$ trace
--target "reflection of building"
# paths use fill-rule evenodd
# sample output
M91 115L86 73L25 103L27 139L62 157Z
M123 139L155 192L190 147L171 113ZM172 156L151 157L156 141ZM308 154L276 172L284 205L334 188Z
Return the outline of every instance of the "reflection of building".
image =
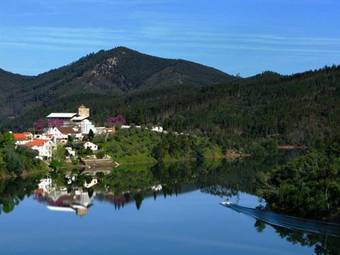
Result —
M67 212L75 212L77 215L82 216L87 215L89 206L90 208L93 200L95 196L95 192L90 194L88 191L84 191L81 187L74 189L70 192L64 187L58 187L52 184L52 180L48 178L49 179L42 179L38 186L35 192L35 199L41 203L47 204L47 208L52 211Z

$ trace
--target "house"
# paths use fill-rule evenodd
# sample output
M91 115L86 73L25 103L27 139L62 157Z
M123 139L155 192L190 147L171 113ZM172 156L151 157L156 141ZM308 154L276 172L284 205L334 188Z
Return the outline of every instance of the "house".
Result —
M52 141L48 140L40 139L34 139L24 144L25 147L29 148L38 152L38 154L37 158L43 160L52 158L52 154L55 147L55 145Z
M84 145L85 150L86 149L90 148L89 149L93 151L97 151L98 150L98 146L95 144L90 142L86 142Z
M14 133L13 135L15 142L16 145L22 145L28 142L33 139L33 134L29 132L26 132L22 133Z
M77 139L81 140L83 137L83 135L75 130L74 128L70 127L54 127L48 129L47 134L48 136L52 136L55 141L56 142L64 144L66 144L68 140L69 135L70 136Z
M66 150L70 158L71 157L75 157L76 155L76 151L74 150L70 147L65 147Z

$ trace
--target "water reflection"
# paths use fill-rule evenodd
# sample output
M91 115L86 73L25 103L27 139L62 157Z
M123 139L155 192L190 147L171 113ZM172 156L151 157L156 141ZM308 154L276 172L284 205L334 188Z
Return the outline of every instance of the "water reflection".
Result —
M240 193L255 194L256 175L257 171L267 171L282 160L272 159L260 160L249 159L235 162L205 162L199 165L191 164L156 165L151 167L143 166L131 166L114 170L108 173L98 172L85 173L81 171L73 171L67 174L55 172L45 176L12 179L0 182L0 213L11 213L17 205L27 197L32 196L36 202L45 205L48 210L63 213L70 212L77 216L85 216L91 214L91 210L96 210L96 204L104 202L112 205L115 210L124 210L127 205L134 204L135 208L139 210L143 208L143 201L148 198L155 199L173 196L196 190L215 196L224 197L226 196L236 200ZM275 230L276 235L290 243L313 248L316 254L340 254L339 238L324 235L310 234L301 231L295 231L285 228L273 226L262 221L254 220L257 233L265 232L266 228Z
M314 253L318 255L340 255L340 241L339 237L330 236L328 235L316 234L306 233L308 232L294 231L286 228L274 226L264 223L263 221L257 220L255 224L255 227L260 234L267 227L272 227L275 231L277 235L289 242L293 244L298 244L304 247L310 247L314 249Z
M36 188L39 182L39 178L35 178L29 177L31 178L13 178L5 180L0 180L0 213L9 213L13 211L17 205L33 192Z
M40 181L37 188L34 192L34 198L40 203L46 204L48 209L52 211L67 212L75 212L78 216L83 216L87 215L89 209L92 205L92 203L97 193L86 190L82 187L74 187L68 190L67 187L59 186L54 183L53 182L52 178L45 178Z

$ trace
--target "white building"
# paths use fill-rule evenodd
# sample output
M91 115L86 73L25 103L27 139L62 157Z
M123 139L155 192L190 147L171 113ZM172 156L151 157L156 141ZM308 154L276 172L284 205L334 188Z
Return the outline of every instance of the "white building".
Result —
M162 126L153 126L151 130L152 131L161 133L165 131L164 130Z
M63 143L67 142L68 137L70 136L77 139L81 140L83 137L83 135L75 130L74 128L68 127L52 127L54 128L49 128L49 130L47 132L48 135L53 137L57 142Z
M52 136L57 140L67 139L67 135L63 134L57 127L52 127L54 128L49 128L47 132L47 134Z
M37 158L42 159L40 160L50 159L52 158L52 154L55 147L55 145L52 141L48 140L40 139L34 139L29 142L25 144L24 145L24 146L29 148L38 152L38 154Z
M74 150L70 147L65 147L65 148L68 153L70 157L75 157L76 155L76 151Z
M49 127L60 127L58 126L68 127L73 126L72 120L71 120L72 118L77 116L77 113L52 113L47 116L48 124Z
M98 146L95 144L90 142L86 142L84 145L84 148L87 149L89 148L90 149L93 151L97 151L98 150Z
M72 128L76 129L78 133L85 134L89 134L90 130L91 130L95 133L96 133L96 129L94 124L88 119L90 116L90 109L83 105L78 108L78 113L52 113L47 116L49 127L63 127Z
M82 134L89 134L92 129L92 131L95 135L96 133L96 128L93 124L92 122L87 119L83 119L85 120L80 121L80 129Z

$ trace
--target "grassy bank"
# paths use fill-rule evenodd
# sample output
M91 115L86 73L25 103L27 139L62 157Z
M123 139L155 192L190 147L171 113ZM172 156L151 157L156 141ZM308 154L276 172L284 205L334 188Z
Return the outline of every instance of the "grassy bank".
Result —
M102 136L95 137L93 142L99 145L100 150L96 155L110 155L112 159L122 164L147 163L155 163L160 161L171 162L187 160L216 159L223 158L222 148L217 145L212 143L208 137L202 137L185 135L157 133L142 129L133 129L125 130L121 129L113 136L108 137Z

